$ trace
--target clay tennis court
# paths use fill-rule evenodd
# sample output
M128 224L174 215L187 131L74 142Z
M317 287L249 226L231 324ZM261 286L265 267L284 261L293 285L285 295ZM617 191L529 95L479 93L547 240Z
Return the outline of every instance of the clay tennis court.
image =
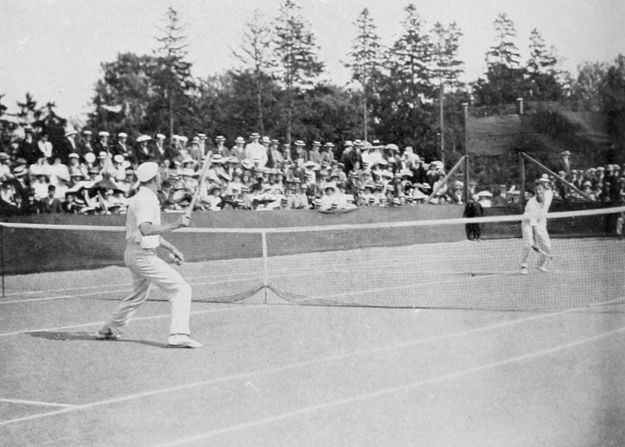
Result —
M269 282L275 289L293 292L284 299L264 292L240 301L224 303L203 302L211 297L234 296L262 284L262 260L253 259L192 263L179 267L194 290L192 335L206 345L202 350L178 350L165 347L170 308L157 290L128 326L123 341L95 341L93 333L128 289L129 273L122 267L6 277L6 295L0 302L0 440L7 446L175 446L414 445L443 446L616 446L625 443L625 313L624 242L612 238L554 241L553 273L517 274L519 239L465 242L269 257Z

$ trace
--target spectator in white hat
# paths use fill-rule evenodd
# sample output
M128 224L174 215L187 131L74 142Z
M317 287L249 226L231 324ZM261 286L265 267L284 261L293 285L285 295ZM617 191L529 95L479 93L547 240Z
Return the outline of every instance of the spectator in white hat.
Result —
M235 156L239 161L242 161L246 159L245 150L245 141L243 137L239 136L235 139L235 145L231 150L231 155Z
M213 152L214 154L218 154L225 158L229 157L231 155L231 151L225 146L226 139L223 135L219 135L215 138L215 142L216 146L214 151Z
M143 134L138 137L136 141L137 147L134 154L135 158L134 163L139 164L152 160L152 153L150 149L148 144L151 140L151 136Z
M102 131L98 132L98 140L94 146L94 152L99 153L103 151L109 153L110 153L109 140L110 133L106 131Z
M119 132L117 135L117 140L111 151L113 156L118 155L126 156L130 154L131 150L127 143L128 138L128 134L125 132Z
M251 141L246 145L245 150L245 159L249 160L252 164L252 165L258 169L265 167L267 162L267 152L265 147L259 142L261 136L257 133L252 133L250 137Z

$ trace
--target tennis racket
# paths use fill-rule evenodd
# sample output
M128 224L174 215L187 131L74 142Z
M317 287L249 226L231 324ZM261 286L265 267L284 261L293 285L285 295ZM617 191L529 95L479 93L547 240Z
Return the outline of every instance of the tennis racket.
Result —
M199 180L198 185L195 191L191 201L185 213L189 218L199 197L200 191L201 191L201 187L206 177L208 170L209 165L210 167L212 157L212 153L213 152L209 151L204 158Z
M534 244L531 248L536 252L546 257L549 261L546 268L549 268L549 264L553 265L557 270L568 269L569 265L568 259L563 256L556 256L550 253L547 253Z

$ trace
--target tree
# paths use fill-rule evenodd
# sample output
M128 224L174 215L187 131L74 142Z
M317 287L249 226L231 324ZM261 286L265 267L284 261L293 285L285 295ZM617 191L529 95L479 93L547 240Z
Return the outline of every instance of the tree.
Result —
M154 81L157 88L165 100L165 104L160 103L154 104L154 111L167 110L170 139L174 132L174 126L177 118L178 125L184 127L187 123L191 107L189 93L196 87L190 71L192 64L186 60L187 52L186 36L184 34L177 11L170 5L165 16L165 26L162 30L162 36L155 39L161 46L155 51L158 55L156 70L154 74Z
M429 36L423 30L423 23L414 4L410 4L404 9L406 17L402 22L402 32L388 52L387 65L390 70L390 77L396 80L401 93L397 98L400 101L404 101L412 107L418 107L423 100L432 97L433 86L431 79L432 73L430 67L434 49Z
M625 56L619 54L615 61L608 69L600 85L599 89L602 106L602 111L606 121L606 129L610 138L613 143L611 152L608 156L612 162L617 161L622 162L623 159L622 152L625 147L624 141L625 135Z
M265 86L271 79L271 71L276 65L271 53L271 48L273 37L271 33L271 28L263 22L261 14L259 10L255 10L251 19L246 25L246 29L243 36L243 42L240 48L240 52L232 51L232 53L239 61L243 63L245 70L250 72L254 79L254 85L256 97L257 117L257 126L261 133L265 134L264 116L263 112L264 108L264 98Z
M286 132L287 141L291 143L295 94L312 85L314 80L322 73L324 66L318 59L318 47L316 43L316 37L313 32L309 30L310 26L300 14L301 7L290 0L286 0L279 8L280 13L275 23L274 40L275 48L274 50L278 60L277 73L285 88L287 97L286 111L287 115Z
M554 47L548 48L541 33L537 29L533 29L530 36L530 41L529 45L530 57L527 63L527 73L529 84L529 96L536 100L557 100L561 98L563 93L563 89L558 79L558 75L557 66L559 62Z
M506 14L502 13L494 20L495 43L487 52L485 57L487 66L486 79L480 78L474 86L474 92L476 99L477 105L501 105L515 102L517 98L522 96L525 89L524 70L520 65L520 53L514 41L516 34L514 22L508 18Z
M96 82L94 96L91 101L95 106L95 110L90 116L89 125L97 129L107 129L113 131L124 131L128 132L150 130L145 123L152 123L160 118L160 114L156 119L149 116L150 104L155 100L153 76L158 63L157 57L146 55L140 56L133 53L118 54L116 61L101 63L103 77Z
M605 63L594 62L594 63L587 62L582 65L578 66L578 75L572 87L572 94L578 108L589 111L599 111L601 108L601 98L600 89L608 69L608 65Z
M42 117L44 110L42 107L38 107L37 102L31 93L27 92L25 95L25 98L23 102L17 101L17 103L19 110L17 114L18 119L24 124L29 124L29 125L38 120Z
M463 35L457 24L453 22L446 28L440 23L435 23L432 33L434 37L433 50L433 76L438 79L439 85L439 127L440 143L441 161L445 162L445 138L446 134L450 129L445 129L445 86L448 86L452 92L456 92L462 85L459 78L463 70L463 62L458 59L459 39ZM454 109L459 109L458 104L454 104Z
M349 59L344 65L351 70L352 76L352 80L359 83L363 90L363 127L364 139L368 140L368 109L369 97L373 93L376 74L380 73L382 69L382 46L377 32L377 28L372 19L367 8L364 8L359 15L355 24L357 29L357 34L352 44L352 49L348 54Z

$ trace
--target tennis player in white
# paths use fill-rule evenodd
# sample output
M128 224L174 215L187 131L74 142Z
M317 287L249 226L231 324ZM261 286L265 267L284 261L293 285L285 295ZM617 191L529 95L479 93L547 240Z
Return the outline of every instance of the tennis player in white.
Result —
M522 227L523 245L522 249L521 274L528 274L528 262L530 254L533 249L539 253L539 260L536 268L543 273L549 272L546 266L547 261L551 253L551 243L547 228L547 220L546 216L549 210L553 197L553 191L550 187L549 179L543 177L537 180L534 187L534 196L526 203Z
M184 213L176 222L161 224L161 212L157 192L162 182L155 162L144 162L137 168L136 175L140 185L138 192L129 201L126 223L126 247L124 255L125 265L131 270L133 282L133 290L114 311L109 319L97 333L96 338L109 340L119 338L119 329L126 325L133 313L147 300L152 284L156 285L164 291L171 304L171 321L168 342L169 347L192 348L199 348L203 345L190 337L189 325L191 302L191 287L173 267L157 256L156 249L160 246L171 252L176 263L182 263L184 259L182 253L161 236L165 233L190 224L190 217Z

